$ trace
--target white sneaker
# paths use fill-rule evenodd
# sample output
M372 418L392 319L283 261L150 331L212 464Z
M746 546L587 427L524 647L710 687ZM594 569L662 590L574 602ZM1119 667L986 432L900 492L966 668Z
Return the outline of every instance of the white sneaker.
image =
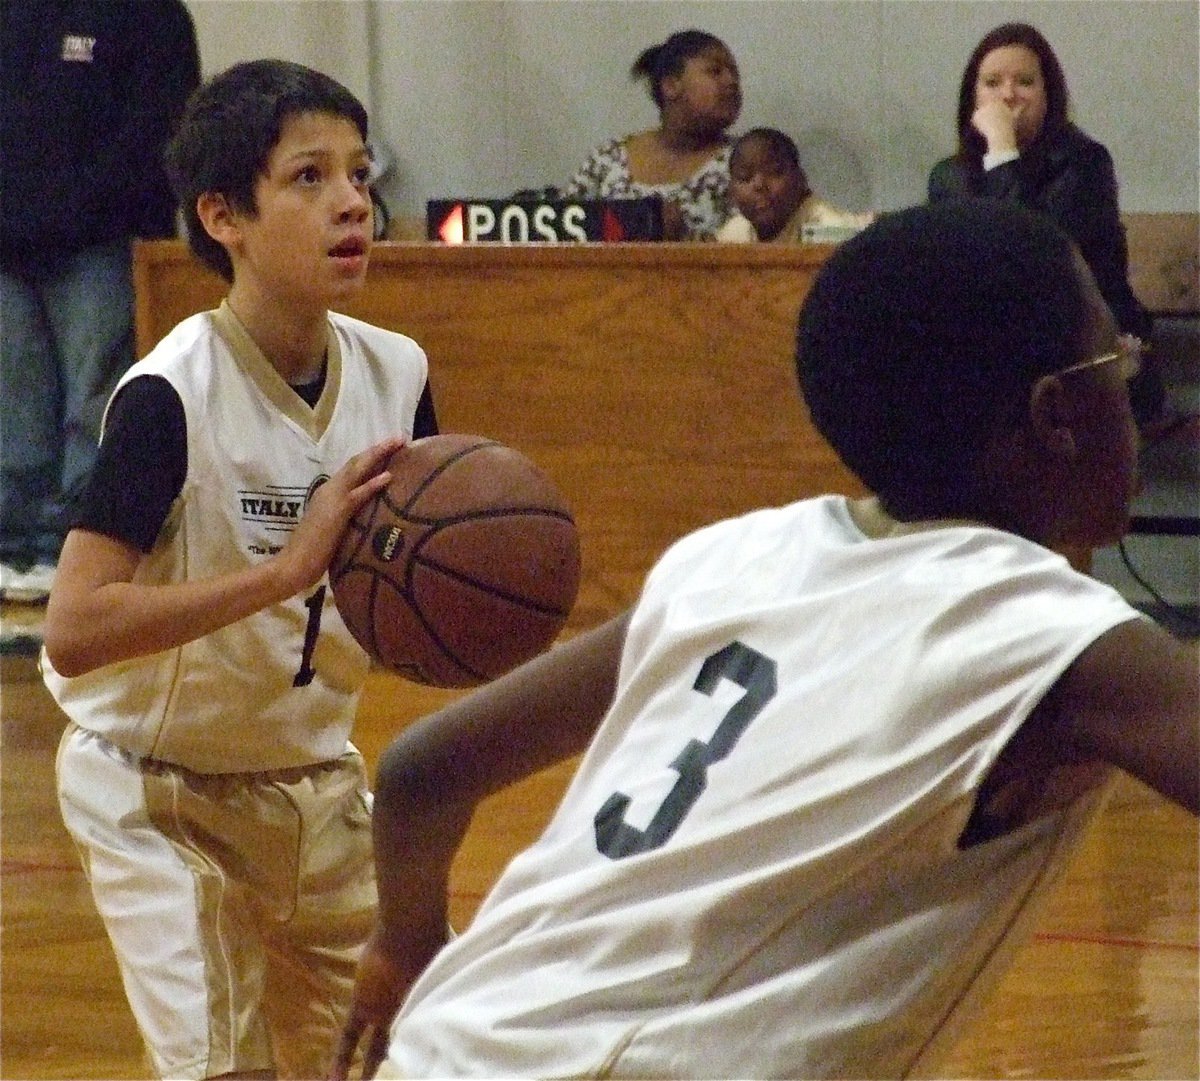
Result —
M35 657L39 652L43 642L44 614L38 607L21 605L8 608L0 619L0 657Z
M57 566L40 560L27 570L23 572L8 564L0 564L0 599L6 602L30 604L42 604L48 600Z
M0 562L0 600L7 601L12 590L17 587L23 578L25 572L20 570L15 566L7 562Z

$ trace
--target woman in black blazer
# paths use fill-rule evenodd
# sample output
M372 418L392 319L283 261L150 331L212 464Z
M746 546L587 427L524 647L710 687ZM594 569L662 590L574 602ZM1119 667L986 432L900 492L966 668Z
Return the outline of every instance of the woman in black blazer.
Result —
M931 171L927 188L930 202L960 196L976 196L1018 202L1047 214L1075 240L1122 332L1148 341L1153 320L1129 287L1127 243L1119 212L1117 180L1110 151L1068 120L1069 93L1061 66L1046 38L1029 24L1007 23L992 30L977 44L964 70L959 90L957 116L959 145L957 153L938 162ZM1162 389L1151 371L1133 391L1138 415L1147 419L1161 407Z

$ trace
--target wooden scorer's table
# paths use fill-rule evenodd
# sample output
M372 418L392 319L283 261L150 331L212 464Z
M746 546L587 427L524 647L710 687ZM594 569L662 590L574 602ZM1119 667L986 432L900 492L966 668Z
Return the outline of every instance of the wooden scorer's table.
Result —
M494 437L526 453L556 480L576 515L583 544L583 581L570 629L586 629L633 602L646 572L669 542L703 524L752 509L827 491L856 493L862 489L809 424L797 392L792 357L797 312L828 247L668 244L469 246L382 242L373 251L367 285L345 312L411 336L427 351L440 428ZM218 305L226 286L175 241L142 242L134 249L138 354L143 355L183 317Z

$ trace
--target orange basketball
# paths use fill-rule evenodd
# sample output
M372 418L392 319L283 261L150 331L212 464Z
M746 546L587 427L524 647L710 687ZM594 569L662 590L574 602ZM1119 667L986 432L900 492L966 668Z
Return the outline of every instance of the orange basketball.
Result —
M329 568L336 607L355 638L380 664L416 682L441 687L467 687L491 680L544 650L562 630L577 595L580 575L580 548L576 526L565 501L551 480L521 453L498 442L473 435L443 434L411 442L388 462L392 478L387 488L366 504L352 520Z

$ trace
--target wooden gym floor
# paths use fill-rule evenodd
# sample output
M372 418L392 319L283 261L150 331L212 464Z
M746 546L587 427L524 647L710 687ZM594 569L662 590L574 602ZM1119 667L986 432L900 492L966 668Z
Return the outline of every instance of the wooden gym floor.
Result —
M1045 912L1039 929L944 1064L943 1077L1200 1079L1197 899L1197 822L1128 778L1118 779L1111 801L1094 826ZM54 797L53 760L63 721L28 657L4 657L0 663L0 827L2 950L0 954L0 1077L7 1079L147 1079L136 1032L122 995L117 972L73 849L62 827ZM562 766L503 793L478 817L455 869L451 919L462 926L509 855L535 834L570 773ZM452 692L427 691L380 672L370 678L355 738L371 764L397 728L442 703Z

